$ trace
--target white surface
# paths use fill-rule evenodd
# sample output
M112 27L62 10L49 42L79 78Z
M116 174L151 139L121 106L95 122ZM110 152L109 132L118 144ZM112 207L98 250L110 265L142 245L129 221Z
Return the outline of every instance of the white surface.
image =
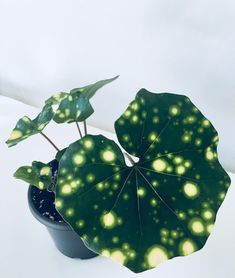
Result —
M54 150L40 135L36 135L14 147L8 149L4 142L14 126L17 119L24 114L33 115L37 114L37 109L22 104L18 102L4 97L0 97L0 127L1 133L0 154L1 175L0 198L0 215L1 219L0 240L0 277L9 278L29 278L54 277L58 278L89 277L105 277L120 278L137 277L126 268L120 266L110 260L100 257L88 260L71 259L64 256L57 251L44 226L35 220L29 211L27 203L27 185L23 182L16 180L12 177L13 172L21 165L28 165L34 160L50 161L54 154ZM139 274L138 277L178 278L219 278L223 277L234 278L235 274L234 254L235 246L235 220L234 216L235 208L234 198L235 194L235 174L231 174L232 183L225 200L219 211L215 227L205 247L200 251L187 257L176 258L163 263L155 269ZM45 131L61 148L78 137L77 131L74 125L51 125ZM90 127L90 131L98 134L103 132ZM106 136L113 138L112 134L105 133Z
M221 158L226 167L235 172L235 130L234 126L235 110L235 81L234 77L235 67L235 34L234 30L235 20L235 0L199 0L195 1L181 0L174 1L170 0L101 0L97 1L87 0L42 0L38 1L30 0L0 0L0 32L1 36L0 67L0 93L17 98L35 105L41 105L46 96L61 90L68 90L74 87L80 86L120 74L120 79L109 85L92 100L96 112L93 117L89 120L91 124L113 131L113 123L141 87L145 87L152 91L166 91L187 94L192 100L213 123L220 133L221 143Z

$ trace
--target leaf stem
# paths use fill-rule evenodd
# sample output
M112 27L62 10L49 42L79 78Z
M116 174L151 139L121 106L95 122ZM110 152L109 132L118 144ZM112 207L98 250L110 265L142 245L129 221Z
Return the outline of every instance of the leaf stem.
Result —
M82 135L81 130L78 123L79 122L75 122L79 133L80 134L80 138L84 137Z
M87 134L87 128L86 119L84 122L84 132L86 136Z
M132 165L135 165L135 161L133 159L128 153L124 152L124 154L128 160L129 160Z
M47 135L46 135L42 132L39 133L53 146L57 151L60 151L60 149L49 139Z

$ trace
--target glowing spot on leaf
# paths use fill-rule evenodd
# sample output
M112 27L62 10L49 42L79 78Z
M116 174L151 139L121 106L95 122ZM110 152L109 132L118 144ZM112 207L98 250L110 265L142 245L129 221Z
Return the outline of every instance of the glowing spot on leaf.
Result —
M130 110L126 110L124 113L124 115L126 118L130 117L131 113L131 111Z
M205 120L204 119L202 123L203 127L209 127L210 126L210 122L206 119Z
M155 188L156 187L159 185L158 181L154 180L153 179L152 184Z
M194 199L194 198L198 197L198 196L200 192L199 187L194 183L190 182L186 182L183 186L183 191L186 197L190 199Z
M91 150L93 148L94 144L92 140L90 139L85 139L84 142L84 147L89 150Z
M158 245L155 245L147 250L146 256L146 260L148 264L149 267L155 267L164 261L166 261L168 259L168 255L166 249Z
M116 156L114 152L109 150L105 150L107 151L103 151L102 155L102 159L105 161L110 162L114 161L116 158Z
M67 217L72 217L73 216L75 212L73 208L70 208L66 209L65 213Z
M128 134L124 134L123 137L123 141L128 142L130 140L130 136Z
M47 124L40 124L38 127L39 130L43 130L46 125Z
M155 116L152 118L153 123L159 123L159 117Z
M11 134L10 135L9 140L14 140L18 139L23 136L23 133L21 131L17 130L13 130Z
M210 148L209 147L206 151L206 159L208 160L212 160L216 157L215 153L212 152Z
M202 217L206 220L210 220L214 218L214 213L211 209L207 209L202 212Z
M110 257L110 252L106 249L105 249L101 251L101 255L106 257Z
M151 133L150 133L148 137L149 141L153 141L156 140L157 136L158 135L154 132L153 132Z
M44 183L41 181L40 180L38 184L39 188L40 189L44 189L45 187Z
M157 200L153 198L150 200L150 202L151 206L156 207L157 205Z
M134 102L136 103L132 103L131 105L131 108L136 111L140 108L139 107L138 103Z
M202 144L202 140L198 138L195 140L195 145L198 146L200 146Z
M73 157L73 161L76 165L80 166L84 164L85 163L85 159L83 155L77 154L76 153Z
M206 229L208 230L206 231L210 234L212 232L214 225L213 224L209 224Z
M71 194L72 190L70 185L67 184L65 185L61 188L61 192L62 194L67 195Z
M30 121L30 119L26 116L25 115L22 119L25 123L29 123Z
M77 221L76 221L75 225L79 228L83 228L85 224L85 221L81 219Z
M178 213L178 215L179 219L184 220L186 219L186 214L185 213L181 211L181 212Z
M133 124L134 122L134 124L138 122L138 118L139 119L137 115L133 115L135 116L132 116L131 120Z
M220 192L218 197L219 197L220 200L224 200L225 196L225 192Z
M181 166L177 166L176 169L176 173L181 175L185 173L185 169L186 170L184 166L180 165Z
M146 190L143 188L139 188L137 191L138 196L143 197L146 195Z
M81 112L82 111L78 110L76 112L76 118L78 118L80 116Z
M175 164L180 164L183 160L183 158L179 156L176 156L173 161L174 161Z
M103 224L104 228L111 229L115 227L116 223L116 218L117 218L114 212L110 212L106 214L104 214L101 218L101 223Z
M119 239L117 236L114 236L112 239L113 244L114 243L118 243Z
M117 250L111 253L110 258L118 263L123 265L124 264L126 260L126 256L119 250Z
M194 218L196 219L192 219L189 223L189 227L191 231L194 235L203 235L205 230L204 225L200 218Z
M55 207L58 209L62 208L63 204L63 201L60 199L56 199L55 203Z
M88 174L86 178L87 182L93 182L95 179L95 175L91 174Z
M43 176L51 174L50 173L50 167L44 166L46 167L43 167L40 171L40 175Z
M185 255L183 256L189 255L196 251L197 249L197 247L195 243L190 239L186 239L184 240L180 243L179 248L180 254Z
M172 106L171 106L169 111L171 115L175 116L179 114L180 114L180 108L178 106L174 105Z
M129 196L126 192L123 196L123 197L124 200L128 200L129 198Z
M191 135L189 134L184 134L182 137L182 141L186 143L190 142L191 140Z
M153 161L152 166L153 169L157 171L161 172L165 170L167 165L165 161L161 159L156 159L158 160Z
M186 168L190 168L192 166L192 162L188 160L184 162L184 165Z
M164 228L160 230L161 237L162 236L168 236L169 235L169 231L166 229Z

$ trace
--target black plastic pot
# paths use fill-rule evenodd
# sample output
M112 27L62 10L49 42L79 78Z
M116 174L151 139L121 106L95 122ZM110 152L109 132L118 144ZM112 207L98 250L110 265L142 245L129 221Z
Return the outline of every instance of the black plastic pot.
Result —
M90 250L86 247L81 239L71 228L66 222L62 220L58 221L51 219L41 213L40 212L37 206L33 200L35 193L41 193L42 191L35 187L30 185L28 191L28 202L30 210L35 218L44 225L45 225L53 240L57 248L60 252L66 256L73 258L87 259L92 258L98 255ZM54 160L50 164L53 168L53 172L57 170L58 164ZM43 194L51 194L49 198L54 198L54 194L50 192L44 191L43 190ZM55 208L52 209L56 211ZM58 215L60 218L59 214Z

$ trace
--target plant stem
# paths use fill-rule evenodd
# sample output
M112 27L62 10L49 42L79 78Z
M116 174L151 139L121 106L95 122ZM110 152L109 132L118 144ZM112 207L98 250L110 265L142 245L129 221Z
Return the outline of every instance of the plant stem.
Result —
M87 128L86 119L84 122L84 132L86 136L87 134Z
M128 153L124 152L124 154L133 166L134 164L135 166L135 162L132 158Z
M61 151L60 150L48 137L42 132L39 133L53 146L57 151Z
M79 126L78 122L75 122L78 129L79 135L80 133L80 138L82 138L82 135L81 130Z

